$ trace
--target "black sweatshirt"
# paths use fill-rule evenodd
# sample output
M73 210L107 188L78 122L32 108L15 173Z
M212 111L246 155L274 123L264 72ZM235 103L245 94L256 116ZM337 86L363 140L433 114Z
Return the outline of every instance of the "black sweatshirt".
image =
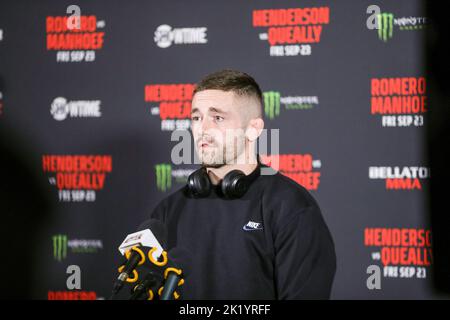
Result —
M188 195L184 186L161 201L153 211L151 218L159 219L166 225L169 237L167 243L168 249L178 246L183 246L191 252L190 274L186 276L185 283L179 290L183 299L329 299L336 268L336 258L333 240L316 201L306 189L278 172L274 175L259 175L260 166L249 175L254 181L249 189L241 199L224 199L216 186L207 198L193 198ZM261 166L270 170L266 165Z

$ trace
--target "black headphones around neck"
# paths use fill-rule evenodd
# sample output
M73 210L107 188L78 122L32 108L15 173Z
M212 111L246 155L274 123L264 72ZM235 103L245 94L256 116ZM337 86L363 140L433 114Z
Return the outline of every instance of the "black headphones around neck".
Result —
M233 170L227 173L220 182L218 187L224 197L231 199L241 198L248 190L251 184L260 174L260 162L258 161L257 168L251 174L247 175L240 170ZM192 173L188 178L186 187L190 195L197 198L206 197L210 194L213 187L207 172L206 167L202 167Z

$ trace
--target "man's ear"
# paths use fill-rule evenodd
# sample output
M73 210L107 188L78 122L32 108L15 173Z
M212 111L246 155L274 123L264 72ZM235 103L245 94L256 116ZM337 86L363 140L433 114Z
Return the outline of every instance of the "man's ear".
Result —
M246 130L246 136L250 141L254 141L261 135L262 131L264 128L264 122L262 118L255 118L250 120Z

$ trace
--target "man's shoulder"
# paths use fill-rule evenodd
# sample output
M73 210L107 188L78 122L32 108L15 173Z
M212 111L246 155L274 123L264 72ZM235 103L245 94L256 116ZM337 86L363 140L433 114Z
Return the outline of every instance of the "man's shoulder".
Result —
M277 234L284 230L290 229L296 232L297 228L306 228L315 232L322 232L328 236L329 234L328 228L323 217L321 209L318 203L312 194L306 188L290 178L277 171L274 175L261 175L260 183L263 189L262 196L263 206L274 231L274 234Z
M264 191L264 195L276 202L281 202L287 205L294 206L298 208L304 208L314 206L318 207L318 203L307 189L292 179L273 169L269 169L265 172L272 173L270 174L261 174L260 181Z
M172 206L175 205L180 204L180 201L186 198L185 186L184 186L177 189L166 196L157 202L157 203L154 207L152 213L152 217L159 218L166 212L171 209Z
M180 200L181 199L186 198L186 186L183 186L176 189L171 192L166 196L160 200L160 204L165 205L165 206L170 205L170 204Z

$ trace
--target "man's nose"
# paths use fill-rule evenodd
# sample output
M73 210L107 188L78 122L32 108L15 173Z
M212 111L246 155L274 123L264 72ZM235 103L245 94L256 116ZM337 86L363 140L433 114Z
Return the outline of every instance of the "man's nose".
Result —
M204 117L201 124L201 128L202 132L208 132L206 131L214 127L214 124L212 120L208 117Z

